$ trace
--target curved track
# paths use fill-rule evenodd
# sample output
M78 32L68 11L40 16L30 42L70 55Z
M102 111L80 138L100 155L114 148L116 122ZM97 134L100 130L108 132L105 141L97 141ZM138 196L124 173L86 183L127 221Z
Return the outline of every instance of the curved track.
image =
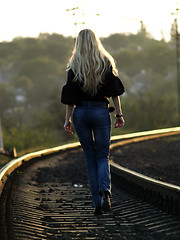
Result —
M140 180L142 176L122 168L111 163L112 179L112 211L96 218L93 214L93 210L82 150L79 148L79 144L74 144L39 152L27 155L10 163L6 167L1 170L1 178L4 183L1 184L2 191L0 212L1 216L0 229L0 239L61 239L138 239L146 240L155 239L179 239L180 232L179 209L179 202L172 196L168 199L169 190L165 193L163 189L164 185L150 179ZM126 135L113 139L121 146L127 139L134 141L139 141L136 135L136 139ZM179 190L178 186L170 185L164 187L170 189L174 188L178 197L179 195ZM150 186L152 181L158 187L158 191L153 185L154 191ZM175 134L180 134L180 129L176 128ZM148 188L142 181L148 182ZM148 204L138 198L149 201ZM165 203L164 199L168 200L169 206ZM157 207L163 205L162 210ZM111 146L118 147L117 143ZM152 137L155 134L148 134ZM156 207L151 206L155 203Z

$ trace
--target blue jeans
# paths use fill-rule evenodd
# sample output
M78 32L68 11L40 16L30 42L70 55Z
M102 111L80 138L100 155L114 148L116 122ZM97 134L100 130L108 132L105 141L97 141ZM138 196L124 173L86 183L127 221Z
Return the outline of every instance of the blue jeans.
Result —
M111 120L110 115L108 109L102 106L96 106L89 101L87 106L80 106L75 108L73 114L73 123L84 153L89 180L92 196L93 203L94 207L101 205L101 200L100 193L107 190L110 194L111 190L110 172L109 165L109 154L110 140L111 124Z

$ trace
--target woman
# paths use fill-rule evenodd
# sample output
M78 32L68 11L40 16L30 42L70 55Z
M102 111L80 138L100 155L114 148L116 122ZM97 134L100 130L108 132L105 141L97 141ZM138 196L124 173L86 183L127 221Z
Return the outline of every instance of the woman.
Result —
M84 153L88 174L92 196L93 203L95 208L95 215L101 214L110 210L111 206L110 200L111 190L111 186L109 164L109 155L110 139L111 121L108 106L109 102L108 98L111 96L116 110L116 117L115 128L118 128L124 125L124 121L122 113L119 95L123 94L124 88L118 76L118 72L113 59L111 55L105 50L100 41L92 30L88 29L84 29L78 34L73 53L68 65L68 77L66 85L62 88L61 102L67 105L66 110L66 114L64 128L67 133L71 135L71 116L73 111L73 123ZM74 105L76 106L74 110Z

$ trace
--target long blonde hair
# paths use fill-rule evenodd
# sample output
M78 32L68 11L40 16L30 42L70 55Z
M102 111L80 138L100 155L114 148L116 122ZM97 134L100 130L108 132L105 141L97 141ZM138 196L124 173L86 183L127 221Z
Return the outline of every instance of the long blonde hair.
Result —
M106 51L99 39L92 30L88 29L83 29L85 30L80 31L76 40L76 41L72 56L68 64L68 70L71 68L75 75L74 81L79 81L82 85L83 90L91 95L96 94L98 86L102 83L103 75L112 65L112 70L115 75L118 75L118 73L114 60L110 54Z

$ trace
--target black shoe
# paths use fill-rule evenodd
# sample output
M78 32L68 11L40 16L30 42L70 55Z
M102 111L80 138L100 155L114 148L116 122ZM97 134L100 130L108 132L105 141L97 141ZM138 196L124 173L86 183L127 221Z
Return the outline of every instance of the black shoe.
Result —
M110 211L111 207L110 197L110 193L107 191L106 190L103 194L102 199L102 211L105 212L105 213Z
M102 211L101 206L98 206L95 208L94 215L98 216L96 215L102 215Z

